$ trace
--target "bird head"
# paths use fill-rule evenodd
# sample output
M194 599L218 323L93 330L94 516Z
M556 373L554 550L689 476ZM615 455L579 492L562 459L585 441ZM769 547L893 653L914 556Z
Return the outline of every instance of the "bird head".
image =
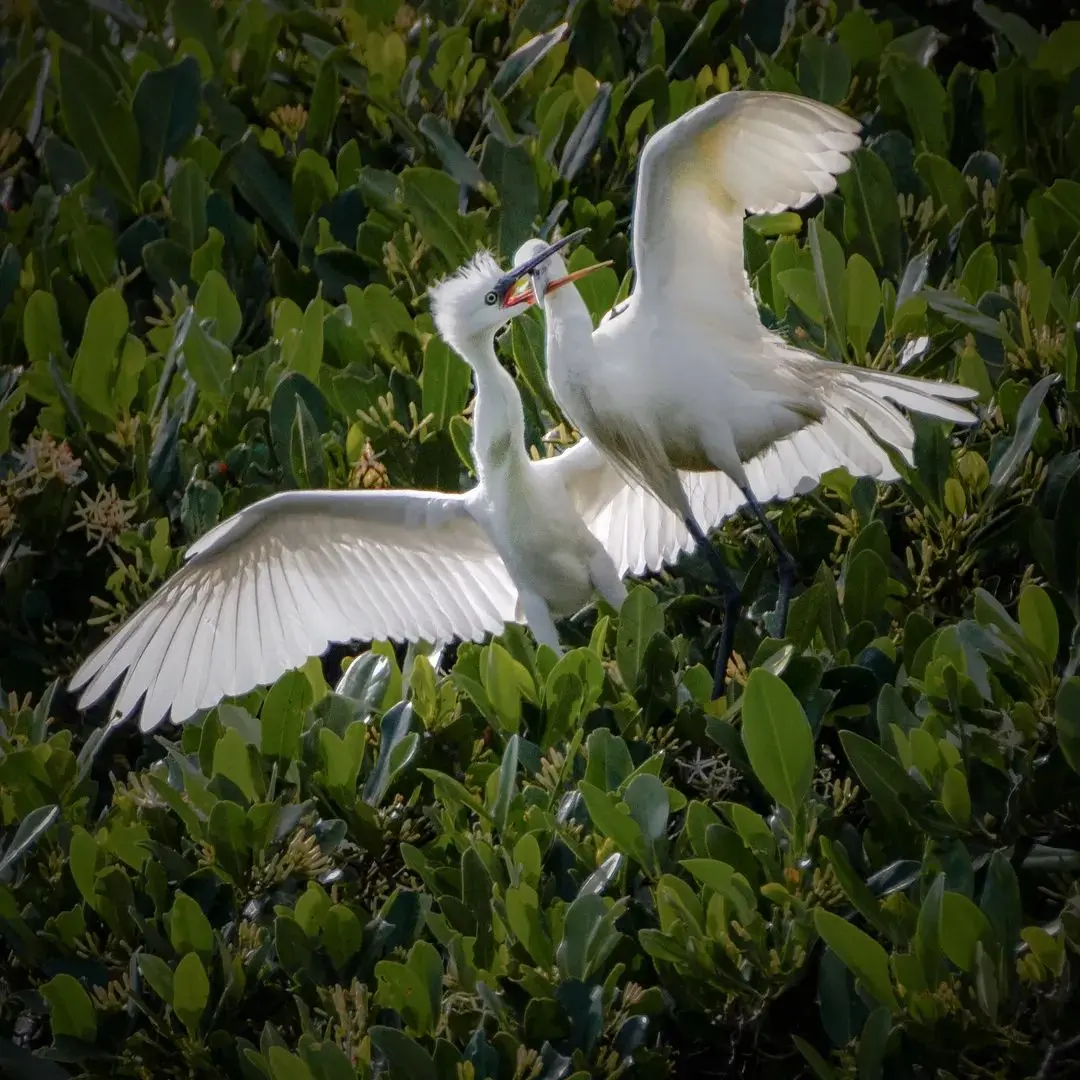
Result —
M570 273L560 252L563 247L584 236L588 230L581 229L550 245L536 238L527 241L515 252L515 262L518 267L531 266L528 284L521 285L514 295L522 295L525 301L543 307L547 297L559 289L607 265L611 262L597 263Z
M565 269L558 251L573 240L583 236L587 230L581 230L552 244L535 241L528 257L519 260L513 269L504 273L490 252L481 251L455 273L430 289L432 313L439 334L452 345L493 333L536 301L531 276L538 266L552 258L556 259L558 268Z
M531 297L519 292L515 296L514 289L522 274L505 274L490 252L480 251L456 272L430 289L432 315L439 334L452 344L494 333L513 317L526 309L532 302Z

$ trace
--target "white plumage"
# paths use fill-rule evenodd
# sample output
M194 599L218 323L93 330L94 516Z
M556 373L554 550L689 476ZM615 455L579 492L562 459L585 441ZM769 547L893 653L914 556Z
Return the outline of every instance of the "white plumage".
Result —
M646 143L639 164L632 231L635 284L631 297L595 329L578 290L564 287L589 271L568 274L560 254L536 265L530 286L519 294L545 305L548 374L556 399L574 425L609 457L624 478L648 488L676 513L708 556L707 527L689 504L678 471L719 470L726 480L711 492L731 512L745 501L760 519L780 556L779 622L782 634L794 565L759 504L810 490L825 471L838 467L886 481L898 478L878 438L911 461L914 433L897 405L943 420L970 424L976 417L953 402L974 398L972 389L833 363L791 346L763 326L745 269L742 238L744 212L798 208L836 188L836 175L849 168L848 154L859 146L858 123L829 106L788 94L740 91L719 95L663 128ZM740 596L722 561L710 556L727 599L725 632L717 660L716 691L721 693ZM516 253L520 263L538 254L544 245L534 239Z
M113 707L116 721L132 715L141 700L140 727L151 731L168 716L180 723L198 710L275 679L335 643L353 640L479 640L515 621L527 621L538 639L559 650L553 618L580 609L598 591L617 606L625 596L621 575L658 569L692 544L683 522L645 490L627 484L604 456L584 440L555 458L532 463L525 450L523 413L516 385L494 354L494 334L516 312L510 291L525 269L503 274L491 256L483 252L461 271L432 290L433 313L440 333L475 369L477 385L473 441L480 482L466 494L413 491L292 491L265 498L218 525L188 549L185 566L83 662L69 686L81 691L80 709L96 703L123 676ZM717 476L687 478L687 497L699 519L715 525L731 509Z

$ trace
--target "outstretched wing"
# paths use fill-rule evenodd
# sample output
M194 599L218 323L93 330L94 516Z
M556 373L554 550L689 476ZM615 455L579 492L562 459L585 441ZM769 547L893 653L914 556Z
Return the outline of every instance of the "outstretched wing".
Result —
M537 467L557 472L570 493L585 524L603 545L615 563L620 576L656 571L666 564L673 564L682 552L692 550L694 543L681 518L644 487L626 481L618 468L589 439L581 439L577 444L555 457L537 463ZM679 473L679 478L698 524L707 532L738 511L745 501L734 483L724 474L717 472Z
M189 549L186 564L81 665L69 687L81 689L80 709L95 703L126 672L113 711L126 719L145 695L139 722L143 731L153 730L170 713L175 723L222 699L270 682L339 641L379 639L412 640L480 639L517 618L518 591L484 530L472 516L467 496L391 491L284 492L255 503L213 529Z
M860 145L859 123L831 107L803 97L775 92L732 91L705 102L658 131L645 145L639 165L633 220L633 249L636 301L655 311L685 312L696 306L724 325L725 335L734 340L759 341L764 334L744 267L743 218L745 211L773 211L799 207L836 188L836 177L850 166L848 155Z

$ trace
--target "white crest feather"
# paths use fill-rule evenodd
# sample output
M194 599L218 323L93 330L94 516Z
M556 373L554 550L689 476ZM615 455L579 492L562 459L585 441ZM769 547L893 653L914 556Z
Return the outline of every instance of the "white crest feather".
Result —
M482 249L456 271L429 288L432 315L440 335L450 341L455 337L455 330L477 304L478 298L503 272L490 250Z

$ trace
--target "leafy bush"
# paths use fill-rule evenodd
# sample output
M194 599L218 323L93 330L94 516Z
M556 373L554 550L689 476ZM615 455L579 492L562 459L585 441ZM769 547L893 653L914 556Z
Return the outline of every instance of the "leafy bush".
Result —
M341 7L214 0L43 0L6 16L0 106L4 245L0 265L0 683L0 933L0 1063L11 1076L232 1076L279 1080L648 1077L1055 1077L1077 1068L1075 961L1079 941L1080 549L1077 369L1080 264L1080 22L1045 32L985 2L961 17L933 7L952 39L899 14L839 5L581 0L579 4L369 0ZM593 615L566 628L571 650L559 660L515 628L483 647L464 645L441 675L423 652L373 643L346 667L341 651L151 739L82 719L58 685L79 658L176 569L181 549L223 517L283 486L462 488L470 482L468 370L433 333L424 290L483 243L505 258L543 225L593 230L571 261L614 260L581 287L597 318L628 288L627 228L636 159L645 136L711 95L738 86L801 92L844 107L865 121L867 144L823 205L747 221L747 266L767 321L807 347L855 363L954 378L980 390L983 423L958 435L918 421L914 468L890 489L831 473L816 492L775 510L802 577L784 642L767 635L776 577L768 543L741 518L717 538L752 604L737 633L737 678L728 703L708 701L718 604L698 560L634 588L617 618ZM541 320L535 312L515 321L500 346L518 376L534 450L562 420L544 384Z

